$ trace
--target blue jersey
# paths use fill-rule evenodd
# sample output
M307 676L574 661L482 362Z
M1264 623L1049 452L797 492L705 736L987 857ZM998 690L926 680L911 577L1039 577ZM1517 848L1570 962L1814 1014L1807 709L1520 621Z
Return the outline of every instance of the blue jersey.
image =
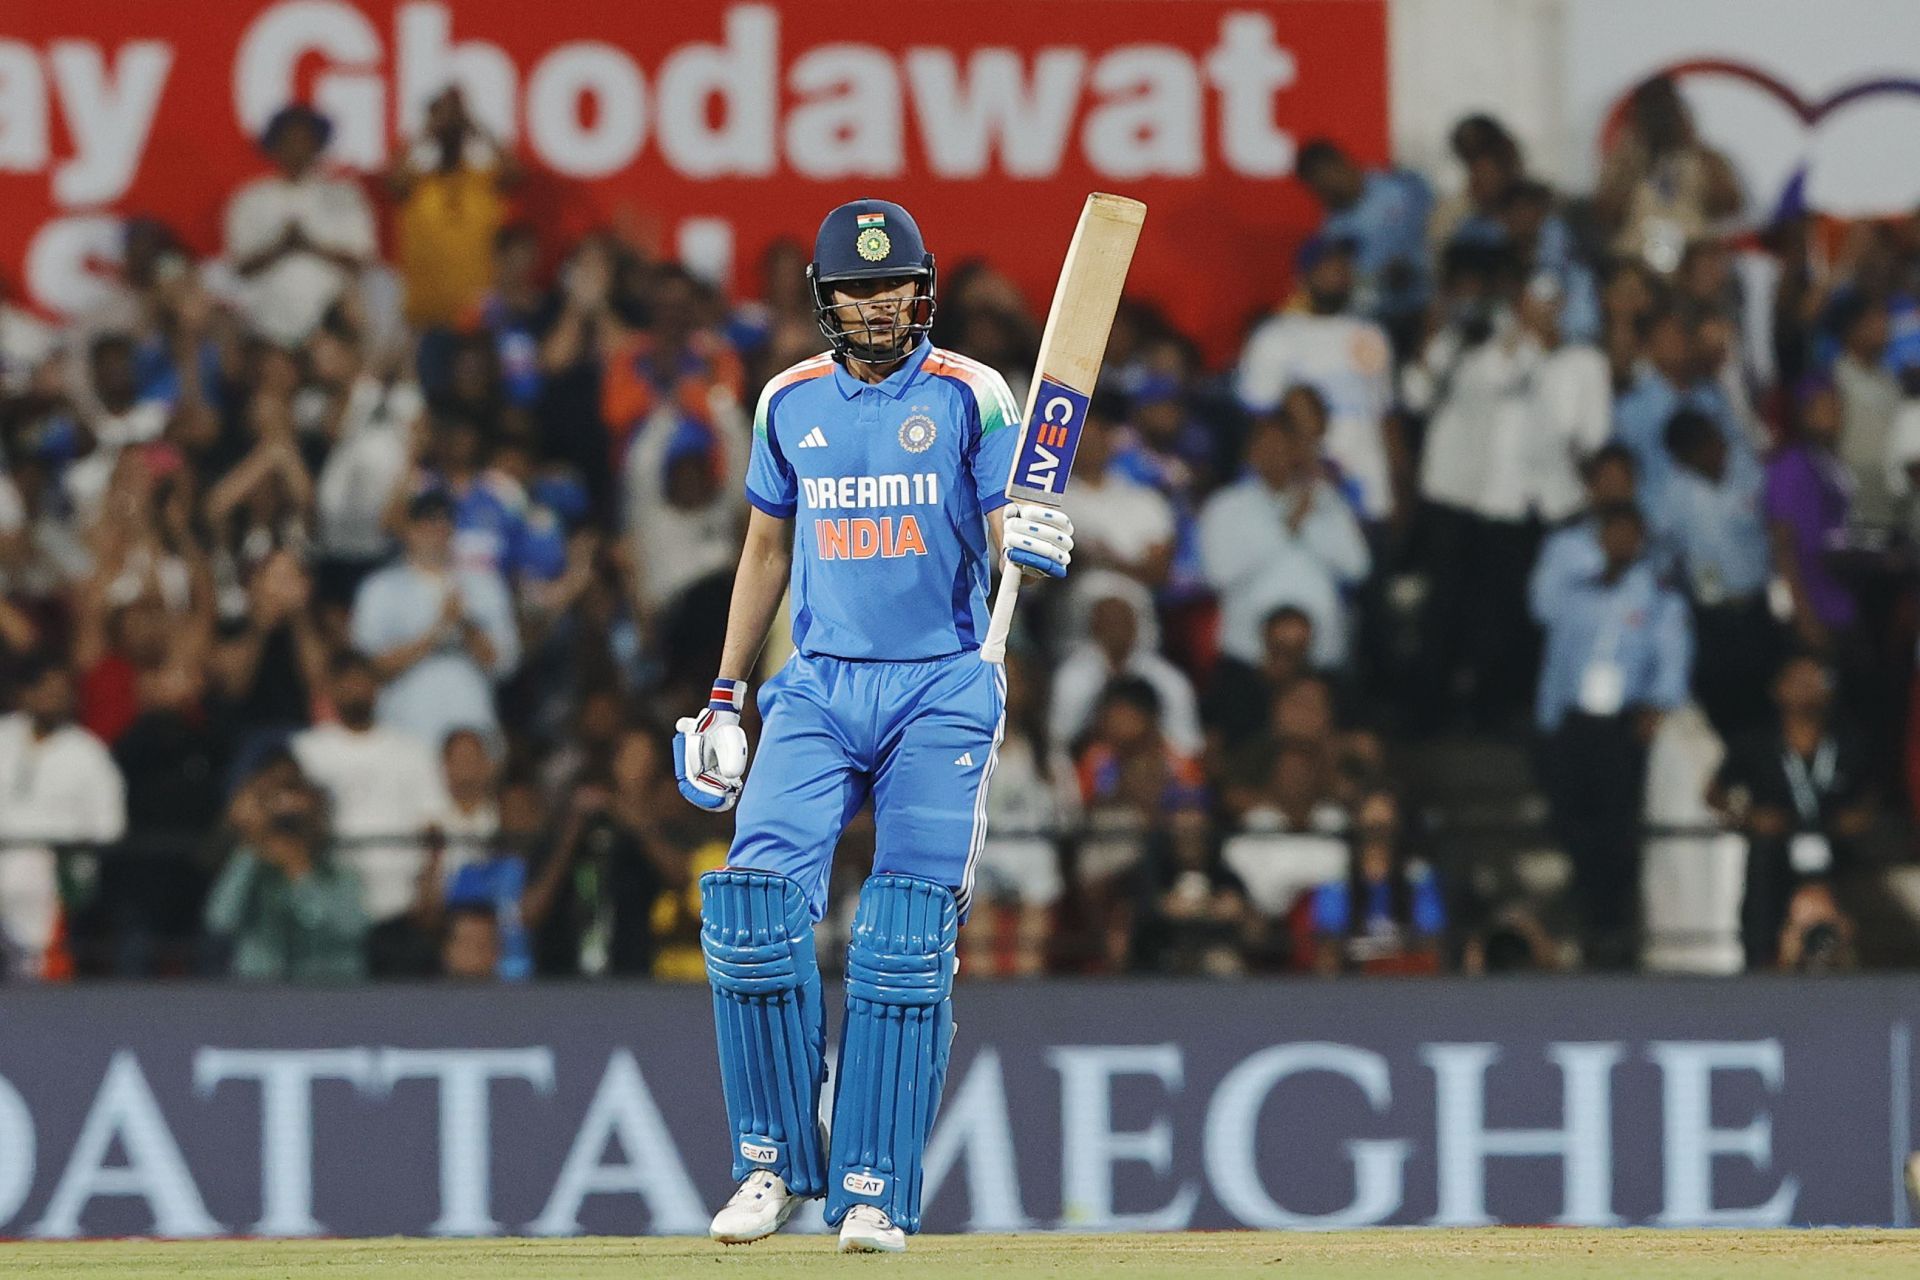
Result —
M805 655L884 661L924 660L976 649L988 620L989 544L985 516L1002 505L1018 436L1019 411L1002 376L984 365L922 342L882 384L861 383L827 354L796 365L770 380L759 399L746 484L748 501L770 515L795 521L791 601L794 646Z

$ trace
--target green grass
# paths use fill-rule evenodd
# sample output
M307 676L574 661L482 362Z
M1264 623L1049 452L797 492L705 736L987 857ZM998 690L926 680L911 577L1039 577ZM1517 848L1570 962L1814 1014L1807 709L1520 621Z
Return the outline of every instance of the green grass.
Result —
M0 1271L10 1276L85 1280L172 1280L181 1276L218 1280L366 1280L407 1277L477 1280L586 1280L841 1276L860 1273L905 1277L1005 1277L1108 1276L1129 1280L1254 1276L1283 1280L1463 1280L1487 1276L1579 1280L1654 1277L1664 1280L1905 1280L1920 1275L1920 1231L1681 1232L1490 1229L1471 1231L1370 1231L1326 1234L1204 1233L1146 1236L935 1236L914 1239L905 1257L843 1257L834 1251L832 1237L784 1237L732 1250L687 1238L452 1241L422 1240L0 1243Z

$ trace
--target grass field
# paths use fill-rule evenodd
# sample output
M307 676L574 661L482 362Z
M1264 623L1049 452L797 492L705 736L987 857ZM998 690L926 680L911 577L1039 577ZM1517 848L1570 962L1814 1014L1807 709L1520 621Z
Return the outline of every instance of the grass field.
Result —
M686 1238L468 1241L146 1242L0 1243L0 1274L66 1280L155 1280L202 1276L212 1280L386 1280L390 1277L475 1280L662 1280L832 1276L885 1273L890 1276L1023 1278L1085 1275L1140 1280L1254 1276L1283 1280L1458 1280L1468 1277L1541 1277L1547 1280L1612 1280L1623 1277L1687 1280L1883 1280L1920 1276L1920 1231L1677 1232L1490 1229L1471 1231L1374 1231L1326 1234L1215 1233L1145 1236L946 1236L916 1238L905 1257L837 1255L831 1237L782 1237L753 1246L727 1249Z

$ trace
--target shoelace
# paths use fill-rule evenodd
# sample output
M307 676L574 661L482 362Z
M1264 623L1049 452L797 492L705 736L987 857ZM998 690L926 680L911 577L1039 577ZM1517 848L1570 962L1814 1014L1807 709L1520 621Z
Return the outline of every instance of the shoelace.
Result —
M744 1181L731 1199L730 1203L762 1198L773 1186L775 1176L762 1170L752 1174Z

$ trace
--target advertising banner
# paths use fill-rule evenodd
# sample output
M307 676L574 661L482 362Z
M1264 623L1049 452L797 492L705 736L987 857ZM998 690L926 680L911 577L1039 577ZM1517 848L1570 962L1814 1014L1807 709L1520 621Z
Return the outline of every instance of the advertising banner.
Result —
M55 313L80 307L117 252L112 212L156 215L204 254L220 249L222 208L236 186L266 169L253 141L274 111L293 100L311 102L335 123L331 157L350 170L376 175L418 130L430 98L458 83L480 123L516 148L535 175L522 207L553 247L590 228L613 224L665 251L725 265L737 292L757 292L757 256L776 237L810 239L827 207L864 194L896 199L915 211L944 266L988 257L1044 307L1084 195L1098 189L1136 196L1152 207L1131 282L1220 354L1230 353L1249 315L1275 302L1290 275L1291 250L1319 217L1292 170L1303 141L1331 135L1371 162L1387 152L1385 0L1286 0L1276 3L1158 0L983 0L878 13L798 0L674 7L588 0L530 11L516 0L210 0L195 5L23 0L0 28L0 269L12 291Z
M927 1160L927 1231L1323 1228L1379 1224L1906 1225L1900 1167L1911 1145L1914 979L1837 980L1282 983L1072 982L961 985L955 1057ZM728 1192L729 1149L703 988L610 986L304 991L230 987L17 989L0 993L0 1236L419 1235L699 1233Z

